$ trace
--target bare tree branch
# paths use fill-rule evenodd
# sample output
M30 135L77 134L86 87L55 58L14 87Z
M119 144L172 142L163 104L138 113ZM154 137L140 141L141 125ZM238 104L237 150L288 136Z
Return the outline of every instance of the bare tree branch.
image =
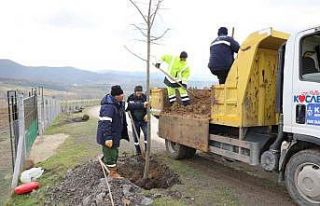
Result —
M139 39L131 39L133 40L145 43L147 43L147 40Z
M143 31L144 29L140 27L135 24L130 24L133 26L138 30L139 30L141 34L145 37L147 37L147 33L146 35L145 31Z
M151 44L154 45L158 45L158 46L162 45L162 44L150 41Z
M131 39L139 42L148 43L147 40L137 39ZM162 44L150 41L151 44L156 45L160 45Z
M137 5L133 0L129 0L129 1L137 10L145 22L148 23L147 19L146 18L139 7Z
M150 28L152 27L156 16L157 16L157 14L160 8L160 6L163 0L158 0L158 2L157 2L155 11L151 14L151 19L152 17Z
M159 36L151 38L152 43L153 42L158 40L164 37L170 29L168 28Z
M148 37L150 37L151 27L150 25L151 21L151 17L150 16L151 14L152 0L149 0L148 12L147 21L148 33Z
M124 47L127 51L141 60L145 62L147 62L147 60L142 57L129 49L125 44Z
M137 24L129 24L144 31L147 31L147 28L142 27L146 25L144 23L140 23L140 25L137 25ZM140 26L141 25L141 26Z

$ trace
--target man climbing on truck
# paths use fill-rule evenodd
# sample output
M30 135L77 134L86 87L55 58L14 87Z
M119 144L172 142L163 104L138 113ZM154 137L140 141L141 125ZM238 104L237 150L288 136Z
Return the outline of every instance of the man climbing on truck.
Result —
M224 84L226 80L229 71L234 60L234 53L238 53L238 51L240 47L238 42L233 39L233 37L228 36L228 31L226 27L220 27L218 31L218 37L211 43L210 48L210 57L208 66L212 74L216 75L217 76L219 80L219 84Z
M110 94L108 94L102 99L101 103L101 107L99 117L97 133L97 143L102 145L103 156L102 160L106 165L110 171L109 176L113 178L122 178L117 172L118 149L120 145L120 140L125 139L129 141L126 118L123 99L124 97L123 91L119 85L115 85L117 86L112 86Z
M161 58L162 61L168 64L167 72L169 76L170 77L165 76L164 82L166 85L170 104L172 105L176 100L176 90L178 90L179 91L181 100L183 105L186 106L190 104L190 99L188 95L187 89L187 83L189 79L190 75L190 68L187 63L188 54L184 51L180 52L180 56L164 55ZM155 66L160 69L160 63L156 63ZM177 81L173 81L173 79L175 80Z

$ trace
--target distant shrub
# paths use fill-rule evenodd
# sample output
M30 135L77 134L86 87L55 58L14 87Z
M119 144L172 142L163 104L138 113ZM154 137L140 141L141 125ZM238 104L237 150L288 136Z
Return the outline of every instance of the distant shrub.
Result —
M84 121L88 121L90 117L88 116L90 115L84 114L82 117L83 122Z

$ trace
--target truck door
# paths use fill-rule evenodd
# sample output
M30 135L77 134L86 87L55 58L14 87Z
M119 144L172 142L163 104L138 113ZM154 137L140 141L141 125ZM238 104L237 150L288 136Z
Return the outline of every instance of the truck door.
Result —
M292 116L291 120L292 124L292 133L301 134L320 138L320 28L314 28L312 29L306 30L297 34L295 40L292 80L292 95L291 100ZM290 99L284 96L284 102ZM287 76L286 78L291 78Z

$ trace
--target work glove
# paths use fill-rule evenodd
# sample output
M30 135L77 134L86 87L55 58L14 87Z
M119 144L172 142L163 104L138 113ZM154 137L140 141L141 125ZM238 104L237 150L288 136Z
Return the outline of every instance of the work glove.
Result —
M146 122L149 122L147 113L144 117L144 121Z
M160 63L156 63L155 66L156 68L160 68L161 64Z
M144 108L147 108L149 106L149 102L144 102Z
M187 84L183 84L182 82L182 86L186 89L187 89Z
M109 148L111 148L113 144L113 140L106 140L105 142L105 146Z

